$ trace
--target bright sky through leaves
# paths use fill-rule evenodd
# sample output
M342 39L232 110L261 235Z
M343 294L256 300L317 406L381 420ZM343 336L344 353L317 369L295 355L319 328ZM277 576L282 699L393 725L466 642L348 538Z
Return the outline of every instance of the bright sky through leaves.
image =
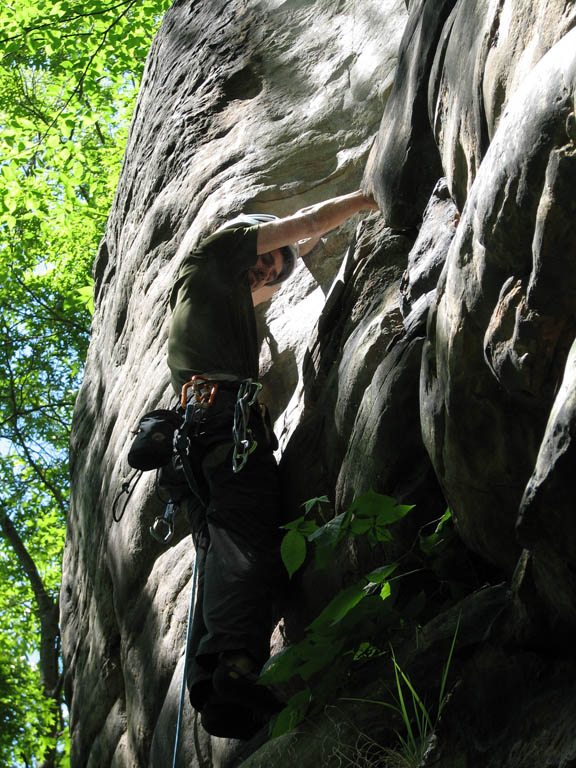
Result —
M167 0L60 2L20 0L3 5L0 16L0 469L2 477L0 488L0 764L10 766L68 766L66 723L67 712L63 704L57 620L57 605L68 496L68 446L73 404L81 378L89 336L91 301L91 266L104 229L121 166L123 149L145 59Z

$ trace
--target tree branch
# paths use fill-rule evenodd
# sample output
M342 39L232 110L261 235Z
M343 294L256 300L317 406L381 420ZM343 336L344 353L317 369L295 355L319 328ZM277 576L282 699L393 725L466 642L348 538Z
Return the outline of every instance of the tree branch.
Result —
M53 27L57 25L61 25L80 18L98 16L103 15L109 11L128 5L133 4L131 0L124 0L124 1L103 9L100 11L73 14L67 17L36 26L24 27L22 32L12 36L0 39L0 44L24 37L27 34L31 32Z
M58 602L53 599L46 589L35 564L18 532L4 508L0 508L0 528L5 539L11 545L19 564L30 584L38 609L38 616L41 627L40 658L40 670L42 685L49 696L57 689L59 679L58 666L58 640L59 636L58 617Z
M50 481L40 464L32 455L28 445L21 432L17 423L17 419L13 420L13 432L16 437L16 441L20 446L24 454L29 465L36 474L44 486L52 495L58 505L63 516L66 516L67 510L67 505L59 488ZM7 368L9 379L9 397L12 404L12 409L14 413L18 413L19 407L15 389L13 372L9 360L7 360Z
M67 319L53 310L48 303L41 298L31 289L14 269L11 272L14 279L24 292L29 294L33 300L43 307L50 317L68 327L76 331L87 332L86 328L80 324Z

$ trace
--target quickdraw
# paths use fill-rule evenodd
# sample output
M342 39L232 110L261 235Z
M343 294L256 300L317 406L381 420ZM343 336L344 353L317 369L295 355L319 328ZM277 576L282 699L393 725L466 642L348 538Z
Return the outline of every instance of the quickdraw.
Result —
M251 379L246 379L241 382L238 392L234 413L233 433L234 445L232 458L233 472L238 473L243 469L250 455L256 448L258 444L254 438L252 430L248 426L251 406L255 404L262 388L262 384Z

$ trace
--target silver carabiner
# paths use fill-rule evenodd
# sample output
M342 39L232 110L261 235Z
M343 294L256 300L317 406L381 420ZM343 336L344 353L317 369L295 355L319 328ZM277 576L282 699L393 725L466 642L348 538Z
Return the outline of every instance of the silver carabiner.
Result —
M169 542L173 538L174 532L174 517L176 513L176 506L170 501L167 506L164 515L156 517L152 526L150 526L149 531L153 538L159 542L165 544Z

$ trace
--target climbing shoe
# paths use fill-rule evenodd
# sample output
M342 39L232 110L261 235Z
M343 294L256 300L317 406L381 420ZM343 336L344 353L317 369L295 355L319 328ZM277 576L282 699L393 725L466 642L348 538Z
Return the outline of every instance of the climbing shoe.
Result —
M258 675L244 671L229 662L221 660L213 674L212 683L215 692L224 700L250 709L263 715L271 715L280 711L284 706L269 689L262 685L258 684Z
M242 740L247 740L251 738L261 729L265 722L257 713L246 707L223 699L213 692L201 711L200 716L201 723L204 730L212 736Z

